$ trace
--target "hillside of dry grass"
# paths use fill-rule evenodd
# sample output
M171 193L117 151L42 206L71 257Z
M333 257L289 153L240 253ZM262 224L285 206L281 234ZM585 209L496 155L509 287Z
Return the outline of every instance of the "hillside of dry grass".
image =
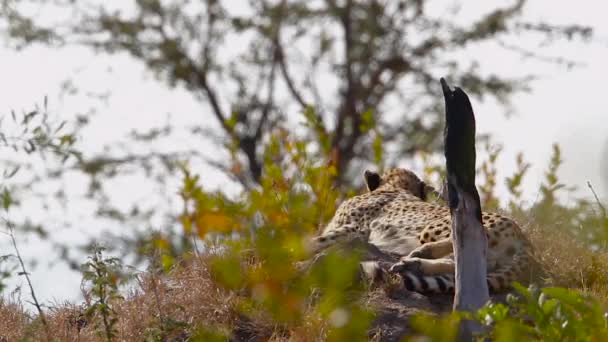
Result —
M255 289L244 287L239 290L227 289L219 284L212 271L215 255L185 257L167 273L141 273L134 282L135 286L112 304L117 321L115 327L117 341L208 341L229 339L236 341L316 341L325 339L336 317L323 318L315 308L314 292L303 304L302 317L296 321L281 322L264 311L251 307L250 300L257 295ZM543 228L528 228L527 232L535 247L535 255L545 271L545 283L577 289L606 300L608 279L605 270L608 266L608 253L593 253L562 234L555 234ZM362 288L353 287L353 298L374 315L366 336L373 341L398 341L413 331L408 323L411 316L421 313L445 313L451 309L451 296L426 296L405 290L398 279L390 278L381 283L371 283L366 279L359 278L364 284ZM29 304L5 298L0 304L0 341L35 341L49 339L55 341L107 341L100 329L100 315L86 315L87 302L57 304L47 309L48 333L38 318L25 308ZM243 259L241 266L251 269L259 268L260 264ZM494 301L504 301L504 294L494 297ZM388 260L372 255L383 264Z

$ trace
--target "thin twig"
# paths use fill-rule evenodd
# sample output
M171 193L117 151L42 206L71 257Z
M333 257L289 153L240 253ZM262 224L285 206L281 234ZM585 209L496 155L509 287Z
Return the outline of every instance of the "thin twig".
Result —
M20 254L20 253L15 237L13 223L3 217L2 219L8 227L8 235L10 236L13 247L17 258L20 264L22 272L21 272L25 277L30 290L30 293L33 300L33 303L37 310L42 323L45 329L47 341L51 341L49 327L45 316L41 306L37 298L30 278L25 266L23 259Z
M597 194L591 184L590 181L587 181L587 184L594 196L597 203L599 207L602 212L603 216L605 219L608 218L607 212L605 207L604 206L601 202Z
M606 209L604 206L601 202L597 194L591 184L590 181L586 181L589 188L593 194L598 205L602 213L603 218L602 216L603 225L605 232L605 234L608 234L608 217ZM604 246L607 247L608 245L608 241L604 241Z

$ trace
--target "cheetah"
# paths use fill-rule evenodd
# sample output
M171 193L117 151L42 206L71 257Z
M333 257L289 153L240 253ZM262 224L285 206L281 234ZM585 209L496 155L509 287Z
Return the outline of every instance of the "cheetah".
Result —
M400 260L391 267L390 271L401 275L408 290L425 293L449 293L454 291L454 275L455 267L451 237L451 219L449 207L426 201L427 195L432 192L437 193L434 188L424 183L411 171L401 168L394 168L386 171L381 177L377 172L365 171L364 177L368 192L349 199L341 204L333 217L320 236L314 238L313 245L316 250L323 249L333 244L354 239L362 239L383 251L400 256ZM490 291L499 292L507 289L523 272L530 260L531 254L531 245L517 224L512 220L499 214L483 212L482 217L488 240L487 259L488 274L487 280Z

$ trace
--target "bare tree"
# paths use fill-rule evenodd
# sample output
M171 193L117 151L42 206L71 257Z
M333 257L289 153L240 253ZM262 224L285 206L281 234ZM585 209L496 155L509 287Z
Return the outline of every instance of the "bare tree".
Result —
M370 141L381 131L385 150L395 150L389 157L397 160L420 151L433 152L439 150L442 121L440 102L432 95L437 92L436 73L448 73L474 96L492 96L507 105L512 93L527 89L531 75L517 77L488 73L480 68L475 56L464 58L457 55L475 44L496 43L507 52L547 60L535 51L525 50L516 44L519 36L528 34L543 43L560 38L590 37L591 29L581 26L556 26L541 22L529 23L523 19L526 0L514 0L512 4L485 13L469 25L463 25L454 20L460 12L459 2L454 2L439 15L429 9L431 0L342 0L269 0L241 2L212 0L194 2L183 0L138 0L129 2L130 11L102 1L4 0L0 17L5 23L6 33L17 48L39 43L55 46L79 44L110 53L128 53L171 86L182 85L199 98L204 106L199 114L202 128L194 131L215 138L232 153L233 159L215 165L237 177L246 187L259 182L263 169L262 149L272 128L292 119L294 113L302 113L311 124L305 133L319 143L322 158L331 158L341 181L349 180L348 167L353 161L363 163L373 160ZM32 15L30 9L41 4L70 15L58 22ZM379 130L369 130L372 122L379 126ZM559 58L551 62L570 63ZM235 175L234 169L248 171ZM390 108L405 108L397 113ZM393 125L397 120L406 124Z

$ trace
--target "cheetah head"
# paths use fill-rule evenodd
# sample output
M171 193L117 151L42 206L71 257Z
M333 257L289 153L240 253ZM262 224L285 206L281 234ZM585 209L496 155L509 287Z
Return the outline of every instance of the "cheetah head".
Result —
M380 188L385 189L391 188L405 190L424 201L426 200L428 192L436 192L436 190L418 178L418 176L411 171L403 168L393 168L386 170L381 177L379 173L367 170L364 173L364 178L367 188L370 192Z

